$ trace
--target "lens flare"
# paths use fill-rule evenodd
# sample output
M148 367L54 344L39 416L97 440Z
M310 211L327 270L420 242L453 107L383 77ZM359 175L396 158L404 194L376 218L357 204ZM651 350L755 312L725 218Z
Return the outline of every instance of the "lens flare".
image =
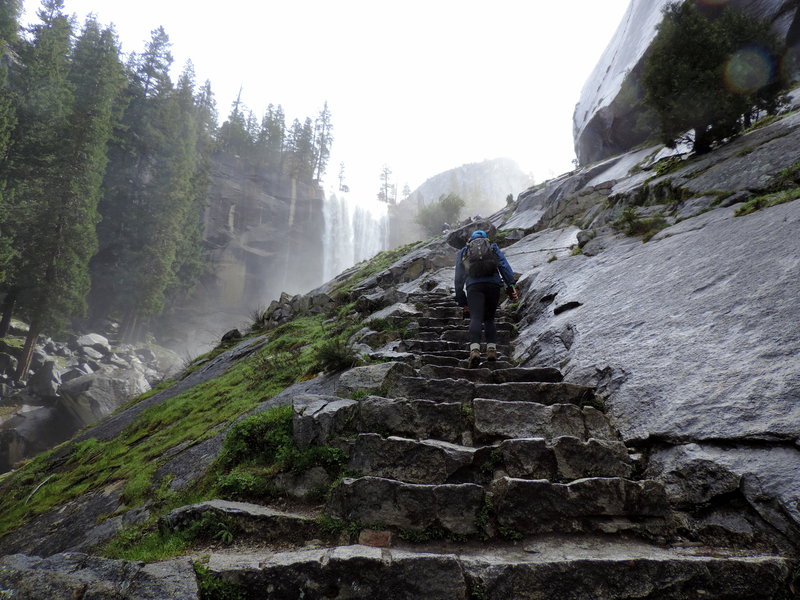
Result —
M767 52L757 47L746 47L733 54L726 64L724 73L726 86L733 92L743 94L749 94L768 84L773 78L775 66Z

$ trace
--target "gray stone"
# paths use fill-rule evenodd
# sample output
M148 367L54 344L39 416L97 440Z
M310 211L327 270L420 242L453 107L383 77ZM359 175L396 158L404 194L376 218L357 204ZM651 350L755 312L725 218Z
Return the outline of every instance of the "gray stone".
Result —
M413 305L401 302L396 303L381 309L364 318L364 322L368 324L370 320L377 319L384 319L393 317L402 318L412 318L420 315L420 311L415 307Z
M552 444L552 449L558 468L559 477L566 480L588 477L615 477L628 478L633 474L633 462L628 453L626 446L621 442L606 440L591 439L584 441L572 436L560 436Z
M149 564L107 559L80 553L56 554L44 559L17 554L0 559L0 587L13 592L12 596L32 600L51 600L55 598L86 598L132 600L161 600L168 598L186 600L199 599L199 592L193 566L189 559L180 559Z
M458 559L452 555L417 552L359 546L345 546L327 549L314 549L273 553L268 555L250 554L213 553L209 558L208 567L211 572L229 581L246 583L249 589L265 590L272 597L287 600L334 597L356 600L372 600L379 597L436 600L466 599L467 587Z
M95 349L96 348L85 346L87 347L81 347L79 351L81 355L91 360L98 361L102 359L105 355L104 353Z
M800 450L788 447L761 447L735 446L721 447L711 444L697 443L662 449L653 453L647 473L652 477L662 480L671 501L679 505L711 502L717 497L739 490L746 500L764 520L791 540L800 539L800 507L796 501L800 496L800 479L796 476L800 469Z
M78 427L94 423L113 412L131 398L142 394L149 390L150 386L141 374L133 370L127 371L118 371L113 374L95 373L76 378L63 384L60 389L61 398L58 402L60 407Z
M349 468L371 476L389 478L411 483L429 484L446 482L458 470L471 465L475 453L475 449L436 440L427 440L419 441L393 436L385 438L377 434L368 433L357 436L350 455Z
M78 337L75 343L78 347L90 347L104 355L111 351L109 340L105 337L99 334L91 333L84 335Z
M275 478L275 485L277 489L294 498L304 498L311 494L326 493L333 480L323 467L312 467L311 469L298 473L291 472L278 474Z
M484 490L480 486L472 484L430 485L408 484L389 479L364 477L359 479L344 479L334 490L325 511L333 517L365 523L381 523L392 526L423 530L438 523L448 531L457 534L471 534L477 531L475 520L483 504Z
M13 356L4 352L0 352L0 376L6 375L10 376L14 374L17 368L18 360Z
M562 435L571 435L583 440L593 437L613 439L614 435L604 415L595 409L588 407L581 408L571 404L558 404L550 406L526 402L507 402L481 398L476 398L472 403L474 414L474 426L476 434L483 439L541 437L549 439Z
M626 530L665 534L672 528L667 519L670 515L670 507L662 484L652 480L633 481L621 478L591 478L581 479L565 484L555 483L545 480L534 480L503 477L492 484L493 504L498 524L502 527L509 527L521 533L604 531L613 532Z
M250 503L219 500L211 500L184 506L174 510L161 517L158 522L159 528L163 530L182 530L188 528L195 522L210 514L222 518L229 518L235 521L237 526L237 534L248 537L253 537L263 540L296 540L315 535L317 527L313 519L304 516Z
M378 432L411 437L418 439L436 439L456 443L460 441L467 426L461 403L436 402L429 400L398 400L373 396L369 396L360 402L360 431Z
M59 389L62 383L61 372L55 360L48 360L41 368L37 370L29 380L28 387L31 393L43 398L53 398L57 397Z
M409 365L399 362L389 362L350 369L340 376L336 389L336 394L341 397L348 397L356 392L379 393L392 385L399 377L413 373L413 369Z
M336 397L304 394L294 397L292 402L293 408L293 434L295 442L300 448L306 448L312 445L324 445L332 436L355 432L358 409L358 401Z
M787 574L791 571L788 560L769 556L738 556L732 553L710 555L699 552L692 555L688 549L672 549L630 541L612 543L608 538L592 539L583 536L579 539L560 538L525 544L525 553L495 556L478 553L474 556L461 554L460 558L467 577L487 599L550 600L644 599L681 600L700 598L711 600L762 600L781 596L786 587Z

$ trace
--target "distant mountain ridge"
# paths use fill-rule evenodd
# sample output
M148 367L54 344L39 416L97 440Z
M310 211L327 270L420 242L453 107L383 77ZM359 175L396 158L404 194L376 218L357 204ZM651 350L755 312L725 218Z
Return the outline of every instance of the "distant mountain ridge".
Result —
M433 176L428 179L395 207L391 214L390 248L426 237L419 226L414 223L414 217L419 207L426 206L439 199L443 195L453 193L461 197L466 204L461 217L479 215L488 216L506 205L506 197L511 194L515 197L534 183L533 177L523 171L515 161L509 158L495 158L476 163L468 163Z

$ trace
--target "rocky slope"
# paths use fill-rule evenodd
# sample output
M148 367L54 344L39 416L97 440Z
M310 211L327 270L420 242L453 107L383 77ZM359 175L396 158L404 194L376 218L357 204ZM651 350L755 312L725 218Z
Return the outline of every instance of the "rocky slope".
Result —
M452 301L454 248L442 237L355 267L307 296L284 297L271 306L251 338L196 363L174 386L142 400L1 481L0 493L10 500L0 515L0 587L36 598L53 597L55 588L128 598L204 597L347 598L449 598L787 599L797 595L800 479L800 354L798 226L800 222L800 120L795 112L700 158L657 160L660 148L643 149L557 178L520 195L515 205L448 237L455 247L471 227L494 229L520 279L521 303L503 308L501 361L465 370L464 326ZM314 347L342 355L335 341L347 340L370 364L315 377Z
M573 121L575 149L580 164L587 164L625 152L651 138L652 129L640 123L645 109L641 101L640 83L644 56L656 33L656 27L660 23L663 7L675 0L633 0L615 34L583 88L580 99L575 109ZM794 57L800 56L800 9L793 0L726 0L708 3L716 5L725 4L745 11L752 16L772 22L775 29L791 49Z

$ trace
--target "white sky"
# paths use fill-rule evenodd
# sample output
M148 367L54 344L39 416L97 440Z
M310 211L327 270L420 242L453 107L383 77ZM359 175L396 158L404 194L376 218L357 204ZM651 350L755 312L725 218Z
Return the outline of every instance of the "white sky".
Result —
M181 0L65 0L66 12L76 14L81 25L87 13L94 12L102 24L115 24L124 52L141 51L152 30L162 24L171 39L176 78L187 59L193 60L199 84L209 78L223 120L242 85L242 101L261 118L269 103L283 104L289 126L294 118L316 117L326 100L332 113L334 144L325 179L328 186L337 183L340 162L344 162L346 182L354 195L373 198L378 193L382 165L388 165L400 191L406 182L412 190L435 174L467 163L509 156L540 182L573 168L572 114L583 85L619 24L630 0L229 0L215 4ZM25 0L25 23L32 21L40 0Z

